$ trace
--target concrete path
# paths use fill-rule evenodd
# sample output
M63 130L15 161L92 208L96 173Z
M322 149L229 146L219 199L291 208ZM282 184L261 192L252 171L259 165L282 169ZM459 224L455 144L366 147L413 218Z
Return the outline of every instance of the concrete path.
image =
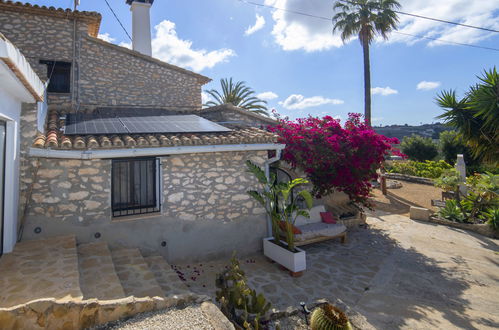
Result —
M397 328L414 329L452 329L456 328L475 329L499 328L499 248L496 240L461 230L443 226L417 222L400 215L385 215L379 214L369 218L368 222L375 236L392 246L391 252L387 255L379 271L371 281L369 290L364 293L353 308L365 316L376 328L393 329Z
M369 229L360 229L349 234L348 244L341 244L337 241L324 242L305 247L307 254L307 270L301 278L292 278L260 254L240 259L251 286L266 296L276 309L285 309L290 306L298 306L301 300L309 303L322 298L332 300L340 299L353 309L366 317L367 321L379 329L486 329L499 328L499 248L496 240L460 230L443 226L416 222L404 216L379 213L368 216ZM197 264L172 265L180 274L193 292L214 296L214 275L223 268L227 260Z

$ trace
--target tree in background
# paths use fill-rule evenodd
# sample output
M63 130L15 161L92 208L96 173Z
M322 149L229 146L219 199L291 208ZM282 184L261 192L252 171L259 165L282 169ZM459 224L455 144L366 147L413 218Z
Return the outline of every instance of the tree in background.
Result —
M397 28L398 17L395 11L401 7L398 1L394 0L337 0L333 8L338 12L332 18L334 26L333 31L339 31L344 42L354 36L358 36L363 49L364 71L365 107L365 111L364 115L367 125L371 127L371 92L370 61L369 46L376 36L379 35L385 39L388 39L388 33Z
M437 145L433 142L431 138L427 138L417 135L413 135L404 137L400 146L403 153L411 160L419 161L432 160L438 155L438 149Z
M471 151L469 148L456 131L442 131L439 136L439 140L441 153L445 161L453 166L455 164L458 154L463 154L467 166L473 162L473 158L471 155Z
M225 78L221 80L221 92L214 89L204 91L215 99L203 105L208 107L226 104L231 104L237 107L256 113L269 116L268 115L266 104L267 102L254 96L255 92L250 88L246 86L244 81L233 82L232 78L229 79Z
M495 67L493 69L484 72L483 77L478 77L479 83L471 87L462 99L458 101L455 90L444 91L439 94L436 99L438 105L443 108L445 112L441 115L437 117L444 120L446 124L456 129L459 135L463 140L469 146L474 158L497 166L499 162L499 76Z

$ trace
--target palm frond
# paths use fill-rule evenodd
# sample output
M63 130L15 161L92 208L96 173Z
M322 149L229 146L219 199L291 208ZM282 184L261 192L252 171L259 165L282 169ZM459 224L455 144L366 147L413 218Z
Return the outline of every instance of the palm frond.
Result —
M242 81L234 82L232 78L221 79L221 92L214 89L205 91L207 93L215 100L210 101L205 104L207 106L230 104L255 113L263 114L268 116L267 108L266 106L267 102L254 96L255 92Z

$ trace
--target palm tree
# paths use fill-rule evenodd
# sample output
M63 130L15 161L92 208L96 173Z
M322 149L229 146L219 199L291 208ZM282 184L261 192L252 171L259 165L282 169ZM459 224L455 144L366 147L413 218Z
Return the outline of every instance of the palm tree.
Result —
M225 79L221 79L221 85L222 91L220 92L214 89L204 91L214 98L203 106L215 106L225 104L231 104L237 107L256 113L269 116L266 106L267 102L258 98L253 96L255 92L250 88L246 86L244 81L241 81L234 83L232 79L223 78Z
M471 149L474 158L495 165L499 165L499 73L495 67L483 73L478 84L471 86L462 99L457 98L455 90L443 91L437 96L436 103L446 111L436 118L444 120L446 124L456 129L459 135L467 144Z
M360 41L363 49L364 69L365 109L365 119L367 124L371 127L371 91L369 46L377 34L387 39L388 33L397 28L398 18L395 10L401 7L397 0L337 0L333 8L338 12L333 16L334 31L340 31L343 42L354 36L358 35Z

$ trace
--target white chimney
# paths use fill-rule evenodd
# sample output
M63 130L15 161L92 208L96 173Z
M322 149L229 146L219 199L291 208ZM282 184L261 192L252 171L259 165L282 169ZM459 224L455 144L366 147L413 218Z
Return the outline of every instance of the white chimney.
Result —
M132 17L132 49L149 56L152 56L151 39L150 9L154 1L155 0L126 0L127 4L131 5Z

